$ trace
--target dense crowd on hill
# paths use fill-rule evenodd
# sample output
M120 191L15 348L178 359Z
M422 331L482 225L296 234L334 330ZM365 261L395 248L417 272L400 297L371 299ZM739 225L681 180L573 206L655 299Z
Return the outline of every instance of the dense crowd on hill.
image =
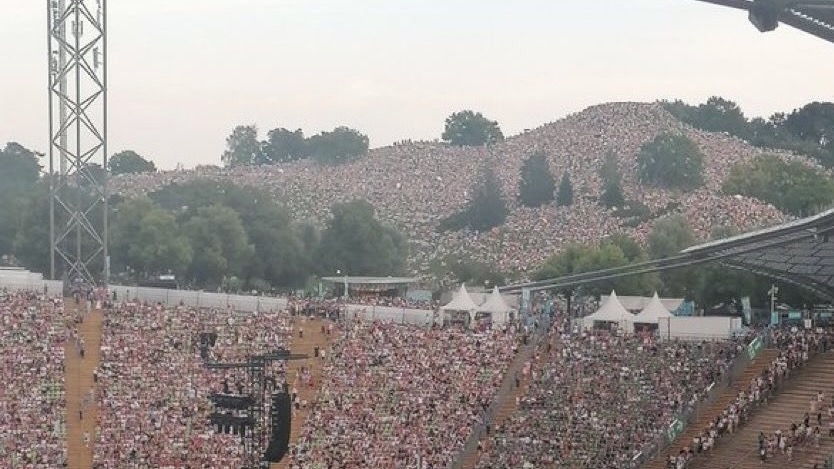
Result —
M112 180L113 191L127 195L146 193L170 183L205 178L230 181L269 190L279 200L285 202L296 219L324 223L332 204L364 197L376 207L380 218L407 233L411 243L409 265L414 272L427 273L432 259L442 259L455 254L470 256L498 267L503 271L525 274L567 241L593 242L619 230L643 240L653 224L651 220L633 228L597 203L602 184L599 171L604 156L611 151L618 157L625 196L649 206L655 216L683 210L700 239L706 238L718 226L732 225L742 230L784 221L786 217L770 205L748 198L721 194L721 182L735 164L749 161L762 151L727 135L693 130L670 115L658 104L619 103L599 105L489 147L454 147L440 143L410 142L373 150L368 156L335 168L308 161L254 168L242 167L226 170L205 168L193 171L176 171L116 177ZM696 142L705 155L705 186L689 194L648 187L637 180L635 156L643 143L652 140L659 132L680 129ZM495 169L511 210L505 225L486 233L466 231L441 233L436 230L441 219L460 210L467 201L480 166L488 160ZM548 155L552 173L557 180L567 171L574 187L574 205L560 208L553 204L535 209L520 207L517 201L519 173L523 160L536 151Z
M393 325L388 323L350 321L332 345L317 397L293 451L292 468L316 469L404 467L444 468L462 447L474 424L490 403L517 349L517 336L512 329L474 333L454 328L444 329Z
M628 468L639 455L658 441L675 417L704 397L709 386L722 375L741 348L737 341L698 342L666 341L655 342L648 336L630 334L621 336L603 332L572 333L566 322L556 321L548 339L537 352L531 372L528 392L519 401L519 407L515 414L493 431L484 448L478 467L562 467L596 469Z
M65 402L64 375L64 343L70 334L62 300L47 298L39 294L23 292L17 293L0 293L0 401L0 467L14 469L57 468L65 462L66 448L64 441Z
M287 346L291 331L287 314L268 313L237 314L229 311L207 310L196 311L183 307L171 309L155 306L121 304L106 317L103 330L101 363L97 375L97 401L99 408L98 433L94 448L94 467L104 469L130 467L190 467L195 468L240 467L242 458L239 435L216 433L208 421L211 407L208 394L236 388L243 378L240 372L209 370L203 366L205 360L236 361L253 352L261 353ZM205 353L201 353L199 343L200 333L217 333L215 344Z

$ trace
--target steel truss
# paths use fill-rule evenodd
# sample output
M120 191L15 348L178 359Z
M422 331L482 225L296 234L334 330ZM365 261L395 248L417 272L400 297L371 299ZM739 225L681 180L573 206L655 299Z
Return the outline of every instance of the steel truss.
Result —
M48 32L49 131L50 235L50 278L89 283L107 282L109 275L108 249L107 122L106 0L47 0Z

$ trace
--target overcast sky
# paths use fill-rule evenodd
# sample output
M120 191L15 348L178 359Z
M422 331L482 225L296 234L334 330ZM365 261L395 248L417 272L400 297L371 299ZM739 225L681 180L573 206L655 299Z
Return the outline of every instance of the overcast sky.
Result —
M111 0L108 4L110 119L110 153L131 148L167 169L177 165L218 164L226 136L237 123L256 123L263 134L273 127L303 128L307 135L345 124L369 134L372 147L407 138L428 139L439 137L446 115L468 107L498 121L507 136L606 101L647 101L674 97L697 103L715 94L737 100L749 115L766 115L817 100L834 100L834 45L782 25L775 33L759 34L743 13L690 0L236 0ZM3 0L0 18L0 142L14 140L41 152L48 148L45 1Z

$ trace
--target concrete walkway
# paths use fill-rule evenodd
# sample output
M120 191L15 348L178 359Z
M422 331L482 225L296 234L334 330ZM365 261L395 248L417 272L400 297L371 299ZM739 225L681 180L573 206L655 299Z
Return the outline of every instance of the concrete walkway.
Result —
M97 408L95 404L95 396L90 392L94 390L93 372L99 365L103 315L102 310L93 310L85 315L83 323L79 324L79 335L83 338L85 345L85 357L81 357L75 340L69 339L65 345L65 381L66 403L66 437L68 464L68 469L90 469L92 465L92 446L95 441L95 430L97 418ZM85 305L76 306L74 300L68 299L65 303L73 318L76 311L82 311Z

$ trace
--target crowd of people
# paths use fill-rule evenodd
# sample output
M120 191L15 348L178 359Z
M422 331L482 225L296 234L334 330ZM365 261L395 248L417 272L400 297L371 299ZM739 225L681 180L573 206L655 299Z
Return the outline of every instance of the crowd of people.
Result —
M618 230L644 241L654 222L650 219L634 227L597 202L602 186L599 170L605 155L612 153L618 158L625 197L646 205L656 217L666 213L671 206L685 214L699 239L705 239L717 226L733 226L741 230L783 222L786 217L772 206L751 198L722 194L720 184L735 164L749 161L761 151L732 136L695 130L679 122L659 104L615 103L595 106L561 120L521 134L490 147L457 147L435 142L409 142L372 150L368 156L334 168L308 161L254 168L244 167L229 169L212 168L119 176L110 181L114 192L127 195L148 193L167 184L205 178L268 189L279 200L286 203L294 218L324 224L332 204L363 197L374 205L380 218L407 233L411 244L409 266L413 272L426 275L432 270L431 261L457 255L484 262L506 272L523 276L568 241L595 242ZM663 131L681 131L694 140L705 155L705 186L687 193L649 187L638 180L635 157L641 146ZM486 161L495 169L511 212L503 226L488 232L463 231L438 232L439 221L461 210L470 198L479 169ZM552 204L537 208L523 208L517 200L520 168L525 158L538 151L548 156L555 180L568 173L575 193L573 205L564 208ZM779 152L784 159L798 158Z
M72 321L66 317L62 300L30 292L0 292L0 397L0 467L14 469L34 469L59 468L65 463L66 447L64 440L65 426L64 347Z
M773 347L779 349L779 355L745 386L740 389L736 397L710 425L690 443L680 449L678 454L670 455L668 465L670 469L684 469L687 463L701 453L707 453L714 447L716 440L733 433L746 422L752 410L769 399L773 393L790 375L795 369L803 367L813 354L828 351L834 343L834 331L826 330L791 328L777 328L769 330L769 339ZM757 450L763 461L780 454L785 455L790 459L794 447L807 444L813 440L818 441L822 419L823 393L819 392L812 400L810 413L815 415L815 426L810 425L808 413L799 425L794 424L789 433L777 430L767 437L763 432L758 440ZM829 410L829 417L834 417L834 401Z
M477 333L456 328L432 328L396 325L377 321L369 322L349 321L331 345L318 394L292 455L292 468L298 469L380 468L393 467L445 468L461 449L473 426L491 402L518 347L519 335L511 325L505 330L494 330Z
M245 370L213 370L204 366L208 362L241 362L250 354L259 354L288 347L291 328L287 313L253 313L241 314L226 310L195 310L185 307L168 308L138 304L116 304L114 310L106 315L103 330L100 367L97 372L98 433L95 440L93 462L96 469L118 469L127 467L194 468L240 467L243 456L239 436L216 432L209 420L212 407L208 396L246 385ZM214 345L204 348L201 334L214 334Z
M530 373L528 391L518 402L518 411L492 431L482 449L478 468L507 467L529 468L544 467L559 467L579 469L618 469L631 467L644 451L650 451L675 418L701 400L711 385L722 375L742 348L739 341L686 342L673 340L654 342L650 336L639 334L615 334L607 332L573 332L565 320L557 320L535 356Z

